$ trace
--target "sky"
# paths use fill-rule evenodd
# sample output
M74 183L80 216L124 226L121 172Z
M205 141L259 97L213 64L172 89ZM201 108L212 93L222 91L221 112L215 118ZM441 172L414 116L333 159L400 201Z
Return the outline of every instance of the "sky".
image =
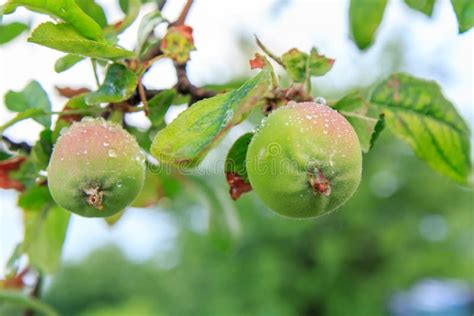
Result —
M386 54L386 48L391 47L394 52L400 51L400 70L419 77L435 80L440 84L446 97L453 103L472 128L474 120L473 91L474 83L474 35L473 30L458 36L456 19L449 0L437 0L432 19L410 9L400 0L390 0L374 46L366 52L360 52L350 40L348 29L348 1L338 0L252 0L230 1L196 0L186 22L193 27L197 51L193 53L188 68L190 80L197 85L212 83L223 83L233 78L249 75L248 61L257 50L252 35L257 35L267 47L278 55L294 47L307 51L314 45L324 54L336 59L335 67L326 77L312 81L319 91L331 90L342 91L358 85L367 85L390 74L394 60ZM95 248L108 242L116 243L133 259L142 260L173 247L178 228L164 211L132 209L116 226L109 228L102 220L73 217L64 248L64 260L78 260ZM57 74L53 71L54 62L64 54L33 44L27 43L25 34L13 42L0 47L0 96L11 90L21 90L32 79L39 81L50 96L54 110L60 110L65 100L56 94L54 86L86 87L94 88L94 80L89 62L82 62L65 73ZM14 205L18 194L10 190L0 190L0 279L4 272L4 265L13 248L22 238L21 211ZM162 88L171 86L176 82L171 62L161 61L154 66L145 79L144 84L150 88ZM42 127L33 121L24 121L8 129L5 134L15 140L34 143ZM4 17L5 22L18 20L29 21L34 26L49 19L45 16L30 13L20 8L15 15ZM163 14L170 20L176 19L185 0L169 0ZM120 20L121 12L115 1L98 1L105 8L110 22ZM121 39L120 44L132 50L138 26L135 22ZM3 107L3 99L0 99L0 125L15 116ZM136 124L148 124L142 114L136 114L129 119ZM248 48L242 51L242 43ZM239 133L234 131L233 136L237 137Z

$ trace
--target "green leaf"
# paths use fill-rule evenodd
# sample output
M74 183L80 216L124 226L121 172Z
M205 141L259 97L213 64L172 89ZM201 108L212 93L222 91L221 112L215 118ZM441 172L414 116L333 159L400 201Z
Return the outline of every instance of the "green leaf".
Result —
M107 26L108 22L107 23L107 18L104 11L102 7L93 0L75 0L76 4L88 15L97 22L98 25L103 28Z
M374 128L374 131L371 138L370 143L370 149L372 149L381 132L385 129L385 116L382 112L382 114L380 114L376 124Z
M18 181L27 189L31 188L31 187L35 186L35 180L38 175L38 171L35 166L31 159L27 159L24 163L21 164L20 169L10 172L9 175L10 178Z
M7 43L11 41L17 37L25 31L29 29L28 25L18 22L12 22L14 23L6 24L0 24L0 45Z
M248 147L252 138L254 134L252 133L246 133L237 139L232 146L229 151L226 158L224 167L224 171L226 174L230 173L238 175L245 183L249 183L247 171L246 166L246 156Z
M138 78L136 74L128 69L123 64L113 64L108 67L104 81L98 90L90 93L85 96L85 100L87 104L92 105L101 103L116 102L125 100L131 97L135 91L138 82Z
M19 115L26 115L40 111L48 114L51 110L51 104L45 91L37 81L31 81L21 92L9 91L5 96L5 104L8 109L17 112L23 112ZM51 117L48 115L42 115L33 118L38 122L47 128L49 128L51 124Z
M237 200L243 194L252 190L248 176L246 166L246 158L248 147L253 137L254 133L246 133L236 140L230 149L225 160L224 170L227 183L229 186L229 194L233 200Z
M87 92L75 96L71 98L66 102L65 107L65 108L72 109L85 109L89 107L86 102L85 99L85 98L88 93Z
M59 316L59 314L50 306L33 297L27 295L20 291L0 290L0 303L5 304L5 303L10 304L19 305L24 307L28 309L32 309L45 316Z
M354 129L359 139L362 151L366 153L370 150L370 146L372 137L376 124L378 120L355 112L347 112L341 111L341 113L348 121Z
M130 2L132 2L137 3L132 0L119 0L119 5L123 13L127 13L129 9ZM158 4L164 1L165 0L141 0L141 3L153 3Z
M25 210L32 211L38 211L38 212L52 204L53 200L50 194L47 186L34 186L22 193L19 197L18 202L18 206Z
M46 170L48 165L52 150L53 144L52 131L48 129L41 132L39 139L33 147L30 158L35 165L38 170Z
M382 20L386 6L388 0L351 0L349 10L349 21L351 30L352 38L358 47L358 48L362 50L366 49L372 45L376 32Z
M122 11L122 12L126 14L128 12L129 0L119 0L119 4L120 8Z
M163 163L174 165L182 165L190 167L199 164L206 154L231 127L240 123L263 97L270 87L271 83L271 72L270 68L264 68L259 74L245 82L239 89L197 102L191 107L182 113L172 122L155 136L151 149L152 155Z
M451 2L457 17L459 33L463 33L467 31L474 26L474 1L470 0L451 0Z
M49 205L40 210L26 210L24 214L25 228L24 245L24 249L29 258L29 262L43 273L51 273L56 271L59 266L62 248L65 238L70 216L70 213L55 205Z
M153 127L160 129L164 127L165 125L164 119L165 115L169 108L172 104L175 97L177 95L176 90L172 89L168 89L161 92L148 101L149 112L148 116L151 122Z
M282 59L281 59L288 73L293 81L298 82L303 82L308 79L308 76L322 76L328 72L332 67L334 63L334 59L327 58L323 55L319 54L316 48L312 48L312 49L309 55L306 53L302 52L295 48L294 48L283 54Z
M364 98L360 91L356 90L348 94L336 102L332 107L334 109L338 111L344 111L348 112L357 110L361 108L363 108L367 109L368 105L368 101Z
M116 30L117 34L122 32L126 29L134 22L138 15L140 11L141 5L141 0L128 0L124 1L120 0L120 5L123 11L126 15L122 22Z
M404 0L407 5L411 8L415 10L419 11L430 17L432 16L435 0Z
M310 52L309 59L309 72L311 76L322 76L324 75L331 70L334 64L335 60L327 57L319 53L317 49L313 47Z
M129 0L119 0L119 5L122 11L122 12L126 14L128 12Z
M54 24L49 21L38 26L33 32L28 40L30 42L45 46L57 50L73 54L102 59L109 59L113 60L134 57L133 53L127 50L107 44L103 42L98 42L87 39L77 32L74 28L67 24Z
M138 128L131 126L126 126L126 130L132 135L135 137L137 141L141 148L148 150L149 150L150 147L152 142L150 132L150 130L142 130Z
M18 200L18 205L24 210L25 232L24 241L22 245L22 251L28 255L30 263L44 273L50 273L55 271L58 266L62 248L69 219L69 213L54 205L54 203L47 186L30 185L20 196Z
M103 33L101 27L76 4L75 0L57 0L53 1L37 0L9 0L4 7L4 14L8 14L14 12L16 8L22 6L32 11L38 12L62 19L64 21L70 23L75 30L83 36L92 40L101 40Z
M137 54L141 56L146 52L147 48L151 45L155 45L160 41L153 37L150 40L149 36L158 25L167 20L162 16L160 11L153 11L143 17L142 21L140 23L138 30L138 41L136 51Z
M372 103L379 106L385 115L386 125L394 134L409 144L420 158L424 160L435 170L461 183L466 183L470 170L470 146L469 141L470 133L466 124L457 112L451 102L444 97L439 86L436 82L419 79L405 74L394 74L375 87L371 99Z
M55 72L60 73L65 71L71 68L75 65L81 61L85 59L85 57L77 55L71 54L67 54L56 61L54 66Z
M341 113L353 127L358 137L363 152L366 153L371 149L371 141L374 136L375 129L378 119L368 116L369 102L362 96L361 92L356 90L350 93L342 98L334 104L333 108Z

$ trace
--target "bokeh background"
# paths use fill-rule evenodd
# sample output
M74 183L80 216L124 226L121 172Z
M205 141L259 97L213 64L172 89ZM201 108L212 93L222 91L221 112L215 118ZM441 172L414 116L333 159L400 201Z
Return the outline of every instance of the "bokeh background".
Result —
M229 199L222 168L209 168L213 174L192 176L190 181L198 183L199 190L172 180L161 182L165 195L155 208L130 208L113 227L98 219L87 219L73 216L64 247L61 271L46 280L42 297L63 315L362 315L471 315L474 278L474 197L472 188L463 188L436 174L415 156L409 148L385 132L372 151L365 156L363 181L354 198L338 211L316 220L305 221L289 220L273 214L250 192L234 203ZM261 0L229 1L197 0L190 13L187 23L194 28L196 49L188 66L190 79L197 85L222 84L251 75L247 62L257 50L253 35L257 35L273 51L279 54L293 47L308 51L314 45L323 53L336 59L335 67L327 76L313 81L315 95L336 98L356 87L365 87L395 71L405 71L417 76L438 81L448 99L452 101L471 127L474 121L474 34L472 30L458 36L455 15L448 0L437 0L432 19L410 9L400 0L389 1L375 45L366 52L360 52L348 37L348 1ZM94 87L91 65L84 61L62 75L54 73L53 64L62 54L27 42L26 35L0 48L0 95L9 90L20 90L32 79L38 80L49 93L55 110L60 110L65 101L55 93L55 86ZM15 205L18 193L3 189L0 193L0 279L4 273L3 266L23 232L21 212ZM176 82L172 65L162 60L146 76L145 85L150 88L168 88ZM239 135L254 128L250 122L236 128L204 162L205 166L216 166ZM7 130L6 135L15 140L33 143L42 128L34 122L25 121ZM47 18L19 9L17 15L4 17L6 21L21 20L36 25ZM121 13L116 1L98 1L106 10L109 21L120 20ZM163 12L171 21L177 17L185 1L169 0ZM137 29L137 22L122 37L121 45L132 49ZM127 116L128 123L143 126L149 124L141 113ZM186 106L177 104L166 116L170 122ZM14 116L0 107L0 124ZM15 315L14 309L7 309L4 315Z

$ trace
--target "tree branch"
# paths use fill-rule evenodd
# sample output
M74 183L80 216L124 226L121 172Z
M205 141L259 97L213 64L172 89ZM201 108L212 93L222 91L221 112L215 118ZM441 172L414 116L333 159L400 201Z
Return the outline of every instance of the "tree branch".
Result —
M186 67L187 69L187 64L182 64L182 65L175 63L174 65L176 70L177 78L177 83L175 87L178 93L191 96L190 105L202 99L211 97L216 95L216 92L194 86L190 81L187 75Z
M182 64L174 63L177 77L177 83L175 86L176 91L183 95L190 95L190 105L202 99L214 96L216 92L195 86L190 81L186 73L187 64ZM138 92L127 101L131 106L136 105L142 102L147 110L146 101L153 97L155 95L163 90L147 90L146 87L138 85ZM169 24L168 28L175 26L179 26L184 24L186 19L193 4L194 0L187 0L178 18L173 22ZM151 48L143 60L149 61L160 57L163 53L161 50L160 45ZM165 0L158 5L164 6Z
M2 141L8 145L9 149L14 150L21 150L27 152L25 153L30 153L32 148L28 143L24 142L22 142L18 143L11 140L11 139L4 135L2 135Z

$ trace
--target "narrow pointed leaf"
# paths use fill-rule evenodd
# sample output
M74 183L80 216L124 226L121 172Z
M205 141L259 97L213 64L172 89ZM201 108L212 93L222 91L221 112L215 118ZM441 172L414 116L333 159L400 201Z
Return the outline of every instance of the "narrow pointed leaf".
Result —
M0 24L0 45L7 43L11 41L20 35L29 28L26 24L18 22L12 22L14 23L6 24Z
M430 17L432 16L435 0L404 0L407 5L413 9L421 12Z
M99 24L92 18L83 11L82 11L80 6L73 0L57 0L53 1L37 0L9 0L5 5L4 10L4 14L8 14L14 12L16 8L21 6L33 11L50 15L51 16L59 18L65 22L70 23L75 30L86 38L93 40L100 40L102 37L102 30Z
M230 188L230 194L233 200L239 199L240 195L251 190L250 182L249 181L246 166L246 156L249 144L254 134L252 133L246 133L236 140L230 149L225 160L224 171L226 175L227 182Z
M138 15L142 4L140 0L129 0L125 1L120 1L120 5L123 11L126 15L123 20L118 24L116 26L116 32L119 33L123 32L126 29L134 22ZM123 6L122 3L125 4L126 1L126 6Z
M226 158L224 169L225 173L234 173L240 176L244 181L248 183L248 178L246 166L246 156L248 147L253 136L253 133L246 133L237 139L232 146L229 151Z
M371 46L374 40L376 32L382 20L387 2L387 0L351 0L349 10L349 22L353 41L355 42L359 49L364 50Z
M88 15L97 22L98 25L102 28L104 28L108 24L106 15L102 7L93 0L75 0L76 4Z
M65 239L70 216L70 213L55 205L51 207L45 207L40 210L26 210L24 219L25 223L25 234L23 247L29 258L29 262L43 273L51 273L56 271L59 266L63 244Z
M78 55L71 54L67 54L56 61L54 66L55 72L60 73L65 71L71 68L75 65L81 61L85 59L85 57Z
M269 89L271 84L271 70L265 67L259 74L245 82L240 88L227 93L199 101L182 113L172 122L155 136L151 149L152 155L163 163L174 165L195 166L203 159L205 155L231 127L241 122L262 98Z
M165 123L164 118L176 95L176 90L172 89L168 89L161 92L148 101L149 112L148 116L151 122L153 127L160 129L164 127Z
M370 143L370 149L372 149L381 132L385 129L385 116L384 114L380 114L376 124L374 128L374 131L371 138Z
M104 42L97 42L84 37L76 31L73 27L68 24L55 24L50 22L46 22L37 27L27 41L68 53L95 58L116 60L117 59L130 58L134 56L133 52L117 47L113 46Z
M474 26L474 1L470 0L451 0L452 5L454 9L458 22L459 33L463 33L467 31Z
M138 31L138 41L136 50L137 54L142 55L150 44L155 44L159 41L151 35L151 39L149 34L153 35L153 31L155 27L167 20L160 14L162 13L158 11L154 11L146 15L145 15L140 23Z

